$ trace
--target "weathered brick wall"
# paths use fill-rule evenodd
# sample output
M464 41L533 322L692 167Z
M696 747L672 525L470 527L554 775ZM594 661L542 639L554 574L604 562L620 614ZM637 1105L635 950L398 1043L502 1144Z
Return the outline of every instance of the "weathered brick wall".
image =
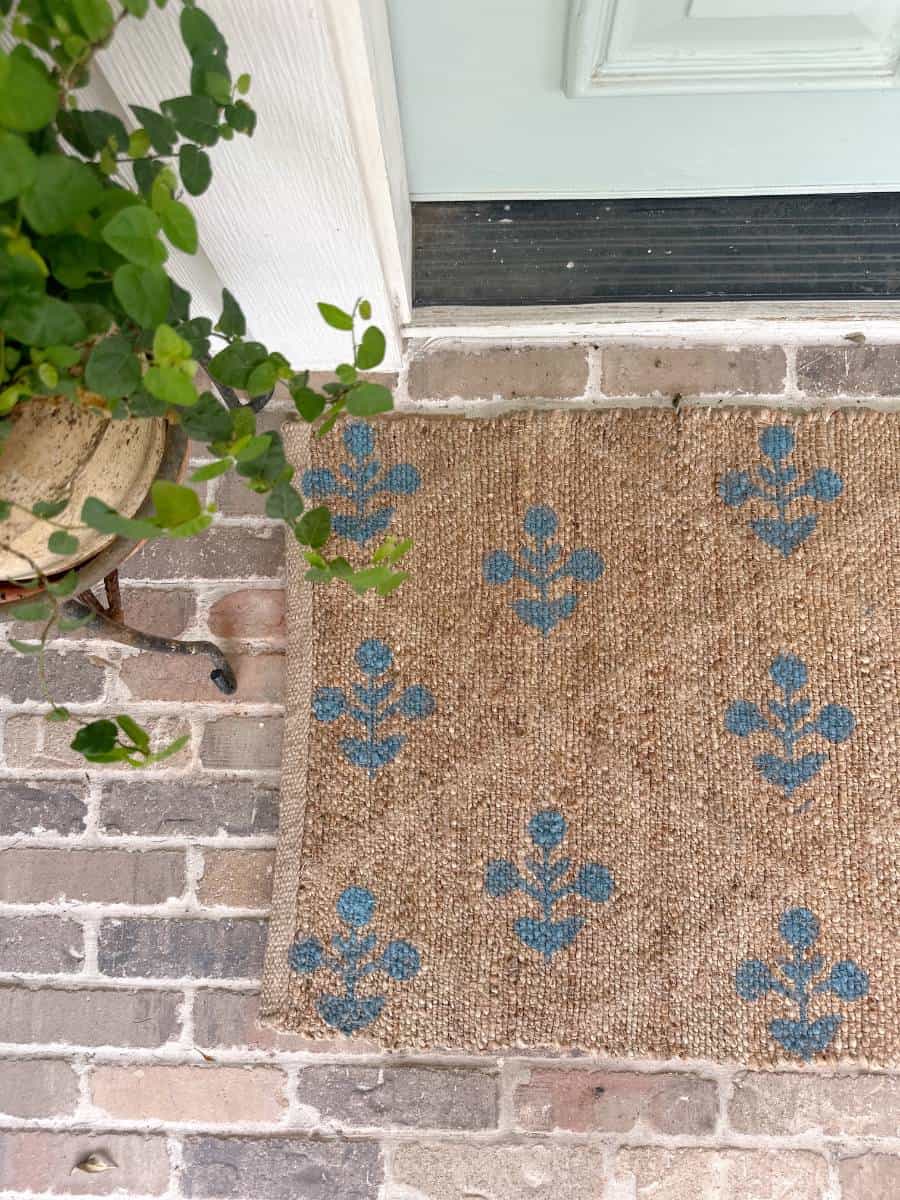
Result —
M6 651L0 657L0 703L4 720L0 792L0 1198L34 1193L301 1200L729 1200L889 1200L900 1195L900 1074L807 1068L758 1074L702 1062L601 1061L584 1057L379 1055L371 1045L310 1044L256 1025L256 998L276 832L284 629L281 532L256 498L226 480L209 485L222 517L200 542L158 544L135 555L121 575L130 622L163 633L216 638L237 665L239 692L227 699L210 687L205 661L134 653L111 643L61 637L49 661L57 697L85 716L126 707L166 734L190 730L190 751L152 771L86 770L67 748L71 730L43 722L32 663ZM897 408L900 355L893 347L844 344L806 347L572 346L517 349L497 346L474 354L439 347L415 357L400 383L400 399L442 404L571 399L601 404L689 401L811 404L837 396ZM72 1173L75 1162L100 1151L117 1165L101 1174Z

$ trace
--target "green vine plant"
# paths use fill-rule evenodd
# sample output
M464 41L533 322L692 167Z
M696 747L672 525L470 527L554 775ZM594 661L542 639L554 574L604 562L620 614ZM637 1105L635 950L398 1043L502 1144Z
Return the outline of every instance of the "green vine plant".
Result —
M278 351L247 337L247 322L235 297L225 289L218 321L191 314L191 296L165 270L170 246L193 255L199 246L197 222L185 198L203 194L213 178L209 149L237 135L252 136L258 118L246 98L252 83L247 73L232 77L225 40L213 20L191 0L182 2L178 27L190 60L189 91L150 107L131 105L132 129L113 113L80 107L78 93L89 81L94 55L109 45L120 22L146 18L151 0L0 0L0 27L15 43L9 53L0 51L0 453L17 404L47 396L101 410L112 420L163 417L206 444L213 461L192 473L194 485L233 470L253 492L266 494L266 514L283 521L305 552L309 579L324 584L338 579L356 591L387 595L408 576L398 565L410 544L387 538L373 552L371 564L355 570L345 558L326 556L332 517L326 505L306 509L277 432L258 433L252 404L229 407L217 393L197 388L201 363L216 385L244 393L252 401L285 384L300 418L324 436L343 414L366 418L393 408L390 390L363 377L383 361L386 341L365 298L348 310L320 302L323 321L349 335L351 354L320 391ZM92 762L143 766L175 754L187 741L181 737L153 753L148 732L129 716L85 722L54 700L47 686L44 651L49 640L89 619L65 616L66 599L79 593L78 571L55 577L21 554L33 576L22 585L37 593L11 609L13 617L37 625L34 640L8 639L14 650L37 657L38 676L50 721L76 721L80 726L70 746ZM151 489L152 515L129 518L92 496L85 500L77 527L56 522L68 501L39 501L29 511L47 526L50 553L75 555L84 528L133 540L187 538L210 526L215 507L202 504L194 487L157 480ZM0 523L19 505L0 498Z

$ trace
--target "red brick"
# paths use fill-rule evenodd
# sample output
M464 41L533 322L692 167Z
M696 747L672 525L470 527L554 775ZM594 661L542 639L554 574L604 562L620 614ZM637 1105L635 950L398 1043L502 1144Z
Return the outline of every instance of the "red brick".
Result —
M232 770L241 769L272 770L281 767L281 751L283 731L282 718L268 717L261 718L236 716L223 718L207 723L204 728L200 748L200 758L205 768Z
M76 921L43 915L24 917L0 917L0 971L30 973L69 973L81 970L84 956L82 926Z
M49 723L40 715L24 715L8 719L5 726L4 741L7 765L17 768L85 770L86 762L83 756L72 750L70 744L78 729L73 722ZM181 717L140 718L140 724L149 731L153 748L158 749L181 735L190 733L190 726ZM188 752L187 746L177 757L163 761L166 768L183 764ZM132 769L118 764L106 764L105 769L128 771ZM109 714L104 712L85 719L108 719ZM152 766L141 769L153 770Z
M152 1119L168 1121L202 1122L206 1124L248 1122L277 1122L286 1106L284 1091L285 1075L273 1067L211 1066L175 1066L147 1065L136 1067L101 1066L93 1070L90 1084L93 1103L111 1116L124 1119Z
M408 386L410 397L415 400L441 399L488 400L498 396L509 399L566 398L582 396L587 385L587 348L579 345L534 347L505 345L478 349L434 351L415 358L409 364Z
M551 1068L531 1071L530 1076L515 1089L514 1102L517 1123L524 1129L546 1131L561 1129L575 1132L604 1131L626 1132L638 1127L662 1133L700 1135L714 1131L718 1110L718 1091L715 1083L687 1073L633 1073Z
M236 674L238 690L231 695L224 695L210 679L211 662L205 655L171 656L162 653L147 652L127 658L122 665L120 675L133 700L180 700L184 702L231 703L247 703L252 702L281 703L283 691L284 657L278 654L228 655L229 662Z
M268 909L271 901L274 860L274 851L264 850L228 850L206 849L204 853L204 863L203 874L198 887L198 897L202 905L260 909Z
M169 540L161 539L149 542L126 562L120 570L122 578L155 580L228 579L262 578L279 579L283 569L283 536L281 527L251 529L217 524L201 535L187 539Z
M627 1147L619 1150L616 1159L616 1178L627 1195L635 1200L824 1200L829 1195L827 1165L824 1157L805 1151L775 1151L696 1149L667 1149L651 1147Z
M0 1113L21 1118L37 1118L71 1113L77 1104L78 1094L78 1080L70 1065L62 1060L46 1059L0 1060Z
M609 396L660 396L668 398L713 395L780 394L785 390L786 362L783 350L776 347L746 347L732 350L722 347L663 348L638 346L610 346L602 350L602 393Z
M794 1072L740 1074L736 1079L728 1113L731 1126L740 1132L796 1135L819 1132L829 1136L844 1134L856 1136L867 1135L895 1136L900 1125L900 1077L877 1074L842 1075L832 1076Z
M185 886L184 854L176 851L81 850L9 848L0 857L0 899L7 902L36 902L66 899L84 902L116 902L138 904L156 904L183 893Z
M282 589L260 588L234 591L220 598L210 608L208 616L208 628L213 635L225 639L253 639L281 641L285 635L285 594Z
M71 1195L106 1195L116 1192L122 1195L160 1195L168 1189L170 1169L165 1137L132 1134L84 1133L54 1133L42 1131L8 1131L0 1134L0 1161L3 1165L3 1187L14 1191L49 1192ZM76 1164L92 1154L100 1154L116 1166L103 1172L87 1173L76 1169Z
M900 1155L872 1152L840 1160L838 1166L842 1200L895 1200L900 1194Z
M18 1043L49 1044L61 1042L87 1046L111 1045L116 1046L154 1047L176 1039L180 1026L178 1014L182 998L180 993L154 989L141 991L118 988L68 988L28 987L0 984L0 1027L2 1040Z

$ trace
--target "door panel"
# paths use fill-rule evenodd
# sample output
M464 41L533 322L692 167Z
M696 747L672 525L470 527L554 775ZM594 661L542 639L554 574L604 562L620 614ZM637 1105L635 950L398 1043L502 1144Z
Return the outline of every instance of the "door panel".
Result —
M900 0L572 0L388 0L407 163L413 199L700 196L900 190L900 88L895 87L900 53Z

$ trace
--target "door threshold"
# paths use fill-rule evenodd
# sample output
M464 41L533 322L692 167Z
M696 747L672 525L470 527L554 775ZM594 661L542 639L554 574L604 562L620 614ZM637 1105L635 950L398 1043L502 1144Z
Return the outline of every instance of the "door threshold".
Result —
M414 308L411 320L401 328L406 340L446 339L494 341L508 339L543 341L599 338L618 341L649 340L727 344L809 343L838 344L845 340L852 342L900 343L900 299L866 300L840 299L807 301L738 301L498 306L425 306Z

